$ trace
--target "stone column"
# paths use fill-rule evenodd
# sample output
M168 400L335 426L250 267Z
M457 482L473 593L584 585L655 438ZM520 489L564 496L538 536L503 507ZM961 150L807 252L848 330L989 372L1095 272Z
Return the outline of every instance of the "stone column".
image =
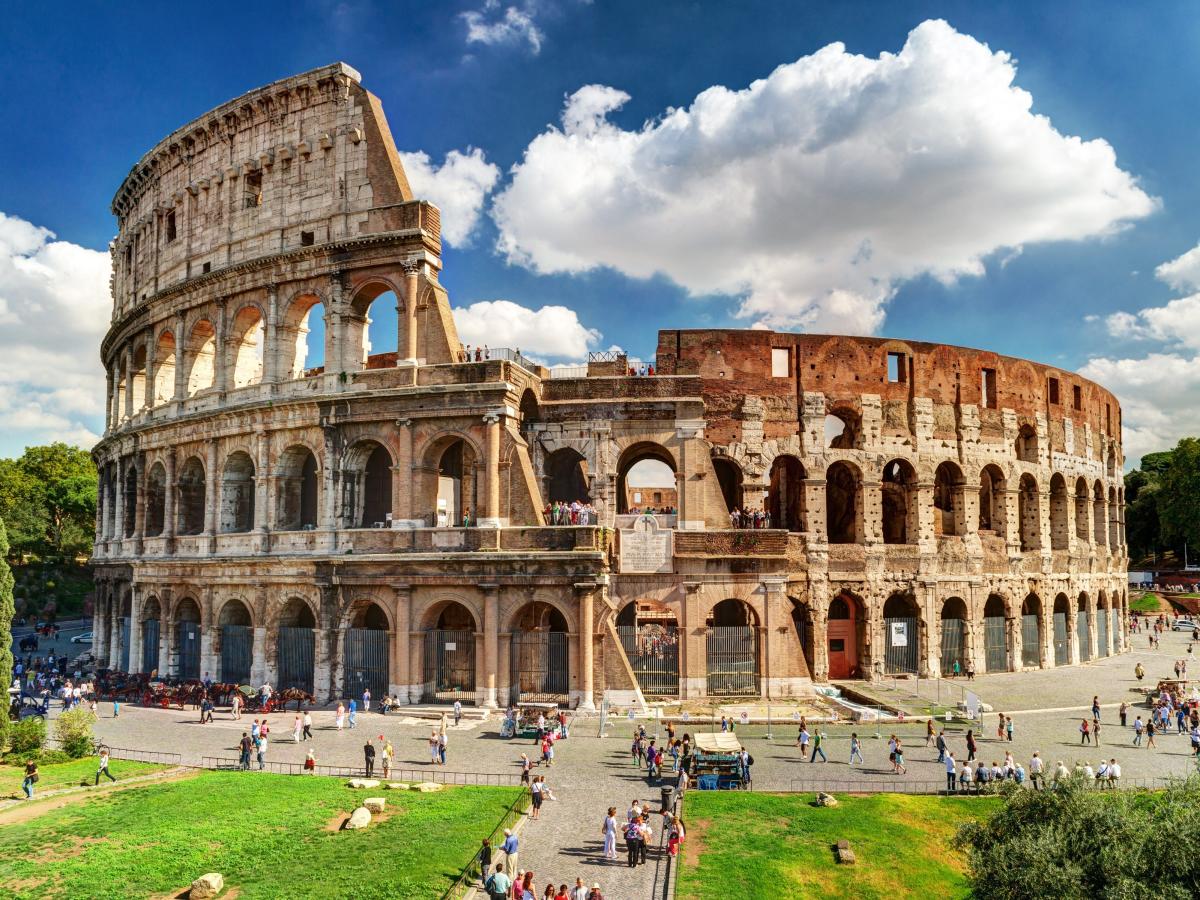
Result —
M252 649L252 659L250 677L252 684L260 685L273 679L268 676L267 667L267 655L266 650L267 630L263 625L258 625L253 628Z
M106 368L106 415L105 432L113 430L116 424L116 418L114 414L115 398L115 394L114 376L111 369Z
M810 543L819 543L827 541L828 536L827 531L826 484L825 478L805 478L803 482L805 521L804 526Z
M859 496L855 505L861 507L861 512L856 510L856 526L859 542L867 546L875 546L883 544L882 517L882 482L878 480L869 480L864 479L860 486Z
M322 486L321 497L322 513L319 529L327 533L326 543L329 550L336 547L338 477L337 426L328 425L323 428L324 448L322 464Z
M1012 615L1006 615L1006 628L1008 633L1009 663L1008 670L1015 672L1023 669L1023 641L1021 605L1014 600Z
M134 413L133 394L133 380L134 376L133 347L131 342L124 349L122 360L126 374L125 382L126 386L124 401L126 420L131 419Z
M423 699L423 680L422 669L424 632L420 630L412 620L410 616L409 649L408 658L409 704L419 704Z
M125 510L124 493L125 481L124 477L125 465L123 457L117 459L115 469L114 501L114 532L113 537L117 542L116 548L119 554L122 549L122 542L124 538L124 516Z
M147 478L145 458L144 454L139 454L135 461L136 482L135 515L133 541L133 554L141 556L145 531L146 505L146 482Z
M705 617L701 612L701 596L702 584L698 582L684 582L678 633L679 643L679 686L681 699L702 697L707 695L707 662L705 648L706 636Z
M392 666L391 689L401 703L407 704L413 702L411 695L411 665L410 661L411 641L412 586L408 584L399 584L394 586L395 598L395 617L396 625L394 662Z
M813 666L812 677L814 681L828 682L829 678L828 633L828 605L823 599L828 590L818 594L814 587L809 593L809 612L812 630L812 644Z
M413 419L404 418L396 420L398 444L398 458L393 479L394 492L393 501L393 527L408 528L420 527L423 523L413 515L416 478L413 463Z
M109 638L109 668L115 670L119 668L120 658L122 606L123 602L123 587L118 587L114 595L111 609Z
M97 582L93 614L93 640L92 651L98 661L105 658L105 651L104 640L106 633L107 623L105 618L107 599L106 600L107 586L105 582Z
M1093 594L1089 592L1088 601L1088 639L1090 651L1090 659L1095 661L1098 657L1098 627L1097 618L1099 607Z
M277 284L271 284L267 290L266 320L264 324L264 341L262 382L268 384L274 384L280 381L281 358L280 333L278 318L278 288Z
M403 354L398 352L398 365L402 362L415 363L418 357L418 347L416 321L416 309L419 292L419 277L423 264L419 259L402 263L405 274L405 294L402 317L398 308L398 325L402 330L402 335L398 335L397 348L403 350ZM451 353L456 353L458 348L452 346Z
M594 593L597 585L590 583L575 584L578 600L579 688L580 693L577 709L591 711L595 709L594 696Z
M913 492L917 498L916 523L917 529L915 534L908 535L908 544L918 544L922 553L936 554L938 545L934 518L936 510L934 503L934 482L919 481ZM958 512L955 508L956 518Z
M214 379L217 390L222 395L230 390L230 377L228 359L226 311L227 298L222 298L217 301L217 313L214 325L216 333L214 340Z
M478 518L478 524L482 527L501 527L499 469L501 429L500 421L501 417L499 413L492 413L484 416L486 435L486 486L484 515Z
M274 481L270 473L270 456L271 434L266 428L262 428L256 435L254 488L255 492L254 523L254 551L260 554L267 552L271 502L274 493L272 489Z
M498 592L499 588L497 584L481 584L480 588L484 593L484 619L483 623L484 639L484 661L482 678L478 679L482 688L482 706L489 708L497 708L497 673L499 653Z
M173 553L173 541L176 531L176 459L174 447L164 450L164 466L165 470L163 535L166 540L165 553Z
M128 671L132 674L141 672L142 668L142 606L143 602L142 591L139 586L135 586L131 600L130 630L129 643L129 664Z
M763 599L762 637L759 643L760 697L770 699L789 693L790 681L787 660L787 650L777 633L775 616L779 606L786 601L787 576L764 576L760 581Z
M221 481L218 474L217 441L209 438L206 449L206 485L204 535L209 538L209 552L213 552L215 548L215 536L219 529L218 515L220 506L220 493Z
M175 346L175 370L174 387L172 399L175 403L186 399L188 382L187 373L187 362L185 358L187 347L186 324L184 314L176 315L174 328Z
M147 326L145 331L146 365L144 378L142 410L148 410L154 406L156 372L158 361L156 357L157 351L157 344L154 339L154 331L153 326Z
M169 670L171 633L173 629L173 619L168 619L167 612L170 595L170 590L165 590L160 593L160 619L159 650L156 671L160 676L167 674Z
M1081 661L1081 655L1077 633L1077 600L1069 598L1067 617L1067 629L1069 665L1079 665Z

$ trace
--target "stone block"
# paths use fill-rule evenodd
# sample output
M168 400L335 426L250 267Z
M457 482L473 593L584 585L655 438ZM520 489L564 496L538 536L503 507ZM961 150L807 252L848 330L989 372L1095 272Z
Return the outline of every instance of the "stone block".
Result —
M347 784L348 787L356 789L364 789L375 788L379 786L381 782L373 779L351 779Z
M373 814L381 813L386 805L386 800L381 797L370 797L363 800L363 806Z
M411 790L417 791L423 793L440 791L444 789L444 785L439 783L431 782L424 782L411 785Z
M208 873L201 876L192 882L188 895L191 900L206 900L217 896L224 888L223 876L218 873Z
M370 810L364 806L355 809L351 814L344 826L344 829L355 830L367 827L371 824L372 818Z

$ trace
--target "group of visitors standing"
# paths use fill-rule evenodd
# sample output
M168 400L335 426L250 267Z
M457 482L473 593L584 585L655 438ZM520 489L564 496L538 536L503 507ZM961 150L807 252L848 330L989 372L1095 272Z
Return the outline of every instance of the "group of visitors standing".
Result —
M565 501L555 501L544 508L544 516L547 523L556 526L570 525L577 526L598 525L598 513L595 506L588 502L574 500L569 503Z

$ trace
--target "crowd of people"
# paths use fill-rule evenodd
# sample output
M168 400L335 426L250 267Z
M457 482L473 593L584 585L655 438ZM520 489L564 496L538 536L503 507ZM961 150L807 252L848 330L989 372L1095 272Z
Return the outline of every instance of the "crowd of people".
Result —
M764 510L741 509L736 506L729 514L731 529L767 529L772 527L770 515Z
M568 525L577 526L584 526L599 525L597 508L589 502L575 500L568 503L564 501L556 501L546 505L543 511L545 520L549 525L560 526Z

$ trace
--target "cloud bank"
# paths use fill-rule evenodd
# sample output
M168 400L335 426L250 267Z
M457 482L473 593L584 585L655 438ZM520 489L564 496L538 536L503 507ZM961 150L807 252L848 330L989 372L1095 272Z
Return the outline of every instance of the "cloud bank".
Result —
M434 165L429 156L423 152L403 152L399 154L415 196L433 203L441 210L442 237L457 248L467 246L480 215L486 195L491 191L501 173L497 166L486 161L483 151L477 148L468 148L466 154L456 150L449 151L440 167Z
M460 341L473 346L483 345L520 349L523 354L535 359L582 360L601 338L601 332L582 325L574 311L562 306L552 305L533 310L508 300L477 301L453 310Z

